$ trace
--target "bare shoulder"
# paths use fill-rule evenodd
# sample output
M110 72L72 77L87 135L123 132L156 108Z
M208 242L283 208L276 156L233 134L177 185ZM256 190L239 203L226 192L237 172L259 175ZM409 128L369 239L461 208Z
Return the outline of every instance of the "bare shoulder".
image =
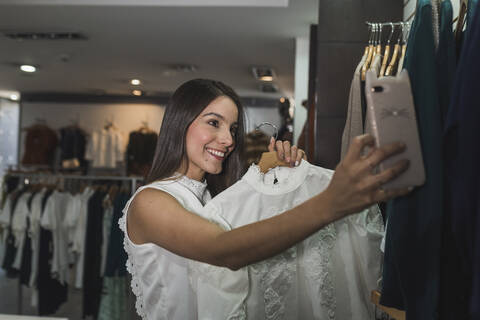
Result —
M165 226L165 220L169 220L172 215L178 214L178 211L186 211L174 197L164 191L152 188L146 188L138 193L133 200L128 210L127 222L128 226L128 233L130 238L134 243L139 244L151 242L152 226ZM161 231L157 229L156 231Z

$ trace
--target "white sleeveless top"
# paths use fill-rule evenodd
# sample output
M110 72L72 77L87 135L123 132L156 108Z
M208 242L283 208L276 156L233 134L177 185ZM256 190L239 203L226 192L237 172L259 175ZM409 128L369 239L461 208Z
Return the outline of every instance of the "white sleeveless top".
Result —
M210 194L206 188L206 184L182 176L176 180L155 182L139 188L127 203L123 211L124 215L119 221L119 225L125 235L124 240L124 248L128 255L127 268L132 277L131 286L136 298L136 311L143 319L154 320L166 319L171 320L190 320L197 319L197 312L196 299L189 284L188 269L188 259L179 256L153 243L147 243L138 245L133 243L128 236L126 219L131 202L138 193L147 188L152 188L164 191L172 196L186 209L192 212L198 212L210 198Z

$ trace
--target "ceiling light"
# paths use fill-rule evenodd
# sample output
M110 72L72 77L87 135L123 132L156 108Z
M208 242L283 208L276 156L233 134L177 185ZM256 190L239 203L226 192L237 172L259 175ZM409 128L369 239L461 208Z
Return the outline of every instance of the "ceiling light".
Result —
M20 68L23 72L26 72L31 73L36 71L36 67L35 67L31 65L21 65Z
M261 66L255 66L257 67L252 67L252 71L254 76L257 80L268 82L274 81L273 80L275 74L274 70L272 68L264 66L260 67Z
M281 97L280 100L281 103L284 103L285 102L285 98L283 97Z
M142 95L142 91L140 90L134 90L133 89L132 94L136 96L141 96Z
M129 82L133 85L140 85L141 83L142 82L138 79L133 79Z
M10 97L11 100L18 101L19 99L19 95L15 94L11 94Z

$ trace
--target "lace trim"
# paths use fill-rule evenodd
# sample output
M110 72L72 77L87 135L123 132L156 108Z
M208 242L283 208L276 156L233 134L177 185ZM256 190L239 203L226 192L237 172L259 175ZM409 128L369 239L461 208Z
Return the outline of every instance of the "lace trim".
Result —
M135 307L137 313L143 320L147 319L146 312L144 306L144 299L139 280L138 271L135 265L130 258L131 256L130 244L128 243L126 225L126 216L125 214L119 219L118 223L120 228L124 233L124 239L123 243L125 252L126 250L127 256L126 267L128 272L132 275L131 283L131 287L132 291L136 297Z
M286 303L286 299L297 271L296 261L297 253L297 247L293 247L271 258L249 266L249 269L254 273L259 275L262 288L264 293L265 313L265 319L270 320L285 319ZM285 211L285 209L279 210L272 207L269 211L276 211L276 213Z
M191 179L184 175L180 175L182 176L179 176L177 181L182 185L192 192L200 201L203 205L205 199L204 198L205 193L207 188L207 184L206 182L202 182L192 179Z
M333 224L330 224L319 231L307 239L306 249L304 255L305 258L304 265L307 277L309 277L313 283L317 284L318 289L317 293L319 297L319 303L323 306L327 313L328 319L335 320L336 300L334 290L334 282L332 278L332 270L331 255L336 239L336 233Z

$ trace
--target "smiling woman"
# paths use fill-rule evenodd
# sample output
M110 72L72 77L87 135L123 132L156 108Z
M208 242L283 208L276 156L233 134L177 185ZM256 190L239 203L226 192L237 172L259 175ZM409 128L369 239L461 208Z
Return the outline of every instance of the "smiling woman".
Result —
M238 97L231 88L218 81L198 79L189 81L178 88L167 105L159 137L153 165L146 186L141 187L127 203L119 224L125 235L124 245L129 258L127 265L132 275L132 288L137 297L136 308L139 315L146 319L198 319L196 292L189 283L188 261L194 260L235 270L239 269L282 252L332 222L382 201L401 194L405 194L407 190L383 191L378 188L406 169L407 163L401 162L379 174L372 174L370 168L386 158L403 150L403 145L393 144L377 149L373 146L373 137L366 135L355 139L344 161L340 163L327 188L301 204L274 217L242 226L231 230L225 230L215 223L203 218L199 214L211 197L233 185L243 173L241 154L244 132L243 109ZM278 156L290 163L300 163L304 152L286 142L277 141L275 145ZM368 145L373 149L368 157L361 157L361 150ZM259 210L265 209L261 204L248 203ZM233 287L228 289L234 293L245 288ZM274 142L268 147L273 152ZM239 207L243 199L238 199Z

